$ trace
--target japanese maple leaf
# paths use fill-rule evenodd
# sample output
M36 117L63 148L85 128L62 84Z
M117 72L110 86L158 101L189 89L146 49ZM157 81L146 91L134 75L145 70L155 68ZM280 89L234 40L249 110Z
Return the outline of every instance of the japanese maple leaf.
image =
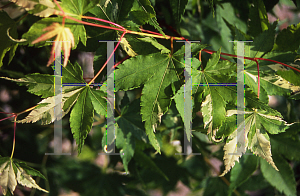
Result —
M62 45L62 49L64 52L64 61L63 66L66 67L70 54L71 46L74 47L74 37L70 29L60 25L59 23L53 23L52 25L47 27L42 30L45 31L49 31L38 38L31 43L35 44L39 42L47 40L57 35L57 36L53 44L51 52L51 55L47 64L47 66L50 66L54 61L54 57L55 51L61 51L61 43Z

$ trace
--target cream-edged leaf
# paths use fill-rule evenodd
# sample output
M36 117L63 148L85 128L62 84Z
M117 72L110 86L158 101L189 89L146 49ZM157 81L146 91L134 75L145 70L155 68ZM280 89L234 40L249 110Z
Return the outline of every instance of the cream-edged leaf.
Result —
M50 124L56 120L59 120L67 114L78 98L80 94L80 91L85 87L81 87L71 91L67 93L60 94L52 97L49 97L41 101L37 107L32 111L31 111L27 117L21 120L17 121L19 123L28 123L32 122L33 123L39 121L37 120L42 120L42 125ZM55 112L54 108L56 108L57 107L62 108L61 114L60 115L57 111L56 115ZM63 92L70 87L63 87Z
M135 52L131 47L131 46L128 41L127 41L125 37L124 36L120 42L120 44L123 49L128 55L132 57L137 55L137 53L135 53ZM117 39L120 39L120 35L119 38Z
M210 139L211 139L215 142L219 142L223 140L223 138L219 139L216 139L216 133L217 133L219 129L217 128L213 128L213 102L212 104L213 100L211 98L211 94L208 94L203 102L202 101L201 107L201 111L203 116L204 128L208 128L207 133L208 134Z
M254 154L259 156L266 160L271 166L278 170L272 158L270 140L267 132L271 134L277 134L283 132L288 129L291 124L287 124L283 119L268 112L261 110L254 109L253 111L243 111L246 117L245 120L245 125L244 134L237 134L237 128L228 138L229 142L225 143L224 150L225 170L221 176L225 175L235 164L235 161L238 161L241 155L236 154L230 155L230 153L236 153L237 149L239 145L238 141L245 141L244 145L245 149L242 150L245 152L246 148L250 149ZM238 114L238 110L229 110L225 113L227 117ZM243 130L242 128L238 130ZM242 126L243 124L238 125Z
M278 171L279 171L274 162L272 158L271 149L270 139L266 133L263 134L259 129L256 129L256 131L252 139L251 143L248 148L256 155L258 155L263 158Z
M219 176L223 176L228 172L229 172L232 167L234 166L236 161L240 162L239 161L239 159L242 155L242 153L238 152L238 141L245 140L243 152L244 151L245 153L248 143L247 134L248 136L249 131L252 121L252 119L249 119L245 125L245 134L238 134L238 129L235 130L228 138L230 141L225 144L224 149L224 155L223 160L224 158L225 169L221 175ZM230 114L234 114L235 113L233 112L237 110L231 110L232 111L228 113ZM239 130L241 130L240 127Z
M53 43L53 44L51 52L51 55L48 61L47 66L49 66L53 63L55 59L54 60L55 55L54 55L56 51L61 51L61 48L64 52L64 61L63 66L66 67L67 65L70 54L71 48L75 46L75 43L73 34L69 28L59 24L60 23L54 22L53 24L43 29L43 31L48 31L48 32L42 35L31 43L31 44L35 44L49 39L55 36L57 37Z
M206 96L205 101L202 102L201 107L201 111L203 116L204 128L205 128L210 124L212 123L212 118L213 120L212 113L212 109L211 96L210 94ZM209 128L208 133L212 132L211 131Z
M13 161L9 160L8 161L2 164L0 168L0 186L2 189L3 196L4 194L5 196L8 190L8 189L13 193L16 187L17 183L16 176L13 167L12 162Z
M45 192L48 193L48 191L44 189L43 189L37 185L34 179L29 175L20 167L18 168L17 166L17 179L18 183L29 188L34 188Z

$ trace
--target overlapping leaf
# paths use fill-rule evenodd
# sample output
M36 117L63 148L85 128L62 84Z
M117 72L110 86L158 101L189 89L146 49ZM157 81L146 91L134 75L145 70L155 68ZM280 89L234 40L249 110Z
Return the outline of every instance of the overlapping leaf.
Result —
M255 37L264 31L268 29L270 25L269 24L267 13L265 7L265 6L262 0L255 0L253 5L251 6L249 16L250 19L248 23L249 27L249 34Z
M13 82L15 82L21 86L27 86L29 92L39 96L42 96L42 98L46 98L52 96L54 96L54 77L50 75L35 73L33 74L29 74L24 77L26 78L13 79L5 77L0 77L7 80L15 81Z
M42 35L31 43L31 44L35 44L41 42L41 41L45 41L53 37L54 36L56 36L53 45L50 55L49 62L48 60L47 66L49 66L53 63L55 58L54 56L56 51L61 51L61 48L64 52L64 61L63 66L65 67L67 64L70 54L71 46L74 47L74 37L70 29L60 25L59 23L53 23L53 24L43 29L43 31L50 31Z
M185 8L188 2L188 0L169 0L170 6L172 10L172 12L175 22L175 24L180 25L181 19L182 16L185 10Z
M144 21L143 20L144 24L146 22L155 27L160 33L164 35L164 33L159 25L157 21L156 14L153 7L152 6L150 1L148 0L137 0L138 3L136 7L135 5L132 10L132 13L136 15L135 16L140 13L144 13L140 16L145 16Z
M274 153L273 157L275 162L278 167L279 171L277 169L277 171L269 164L265 160L261 159L260 162L260 168L263 175L268 182L278 190L288 196L292 196L296 195L297 192L296 187L296 182L294 177L294 173L292 169L289 164L283 157L276 153Z
M146 136L144 132L144 124L142 123L142 119L139 113L140 109L140 100L135 100L131 103L129 105L129 100L126 94L125 95L122 101L121 108L121 116L119 116L116 120L118 126L117 127L116 146L122 150L120 152L124 167L126 172L128 172L128 164L134 155L135 147L135 141L136 139L140 140L144 140L145 143L147 141Z
M178 50L172 57L167 54L156 53L149 55L140 55L125 61L115 73L115 80L116 90L126 90L139 87L144 84L141 100L141 112L143 121L145 121L145 129L151 143L157 151L160 151L160 147L155 137L155 127L160 121L161 116L167 111L170 105L170 100L172 93L171 84L175 85L175 89L179 87L180 79L178 70L184 67L183 59L184 51ZM197 48L201 49L202 45L193 45Z
M286 51L284 52L290 51L294 52L298 50L300 43L300 23L296 24L298 25L291 25L281 31L276 38L275 44L274 46L274 50L281 51Z
M236 78L232 78L224 75L227 74L233 74L236 69L236 64L226 61L219 62L221 49L212 55L203 71L200 71L196 69L192 69L192 78L193 88L192 90L193 100L202 100L202 96L204 96L201 109L203 117L205 129L208 127L208 133L215 132L218 130L222 123L225 119L226 113L225 108L227 103L235 101L236 89L231 86L216 86L215 84L226 83L234 83ZM176 94L175 98L176 106L179 111L182 110L182 105L177 101L182 98L178 97L176 100ZM210 84L214 84L213 86L208 85ZM181 89L185 87L181 87Z
M65 84L62 88L62 94L57 94L53 97L54 81L49 78L54 76L38 74L31 74L26 76L26 78L16 79L8 79L28 86L30 92L37 95L48 98L42 100L24 119L16 121L20 123L33 123L41 120L43 125L51 123L64 117L71 109L73 107L70 118L70 124L73 135L78 145L78 151L80 152L87 134L90 132L93 122L94 110L101 115L106 115L107 110L106 93L101 90L96 90L84 85L85 83L82 77L82 71L80 67L76 62L73 66L70 62L66 68L62 67L62 82ZM57 110L57 108L61 108L63 110Z
M28 40L25 42L21 44L28 44L29 46L33 46L32 42L41 36L46 32L42 30L50 26L54 23L58 23L61 24L62 22L62 17L52 17L50 18L45 18L40 20L33 24L27 33L23 34L22 38ZM80 39L85 46L87 40L86 33L84 26L82 24L76 23L72 20L66 19L64 28L69 28L71 33L73 34L74 40L74 47L72 48L76 48L79 42ZM49 40L40 42L35 44L34 46L39 47L49 45L53 44L52 43L50 39ZM70 41L72 40L66 38L62 40L57 40L60 41Z
M258 165L258 158L255 156L250 156L242 156L238 163L235 164L235 167L233 167L230 173L230 183L231 181L229 188L229 195L231 195L232 191L238 187L242 184L247 182L247 181L256 170Z
M260 111L256 110L252 112L249 111L245 111L246 116L244 134L239 134L240 137L245 137L245 141L244 145L245 147L244 152L248 148L256 155L260 156L264 159L277 170L278 170L273 161L271 153L271 146L269 137L267 133L273 134L277 134L286 130L292 124L288 124L279 117L265 111ZM237 128L229 137L227 142L224 147L225 155L224 154L225 166L225 171L221 174L224 175L235 165L235 161L239 161L241 154L237 155L231 155L228 153L236 153L238 144L237 145L237 141L241 141L237 137ZM238 113L235 109L227 111L227 116L231 116Z
M71 42L74 49L78 44L80 39L85 46L87 38L85 29L83 25L68 19L66 19L64 28L65 32L69 28L68 36L64 36L62 40L56 39L56 41L65 41L65 49L68 42L66 41L71 41L69 44L68 49L64 50L66 57L70 54ZM62 17L55 17L53 18L45 18L33 24L27 33L26 33L21 37L27 40L24 44L28 44L31 46L38 42L31 43L43 34L43 29L47 29L51 24L52 26L56 23L62 24ZM95 6L98 1L85 1L83 2L75 0L67 0L62 2L61 1L61 6L66 13L68 15L81 20L81 16ZM41 46L50 45L52 42L42 42L35 45L40 47ZM71 34L75 37L71 39ZM39 41L45 41L44 39Z

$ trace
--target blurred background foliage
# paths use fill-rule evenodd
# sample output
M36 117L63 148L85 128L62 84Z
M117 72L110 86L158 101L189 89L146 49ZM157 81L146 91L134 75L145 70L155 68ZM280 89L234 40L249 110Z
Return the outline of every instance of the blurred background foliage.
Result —
M104 144L105 118L101 116L95 116L95 121L91 132L88 136L81 155L77 156L75 143L72 137L67 116L63 120L63 152L72 152L73 156L45 156L46 152L53 153L53 125L43 126L39 124L17 124L15 158L25 161L30 166L42 172L49 181L36 179L39 185L50 191L50 196L75 196L80 195L84 196L153 195L181 196L186 195L222 196L228 194L230 173L221 178L217 176L224 170L222 144L216 145L208 141L203 128L202 117L199 112L193 121L193 152L202 154L198 156L193 155L185 156L174 154L180 152L183 141L183 123L173 103L171 109L162 118L162 122L158 129L157 135L163 146L161 155L155 154L151 146L137 140L135 146L136 151L133 158L129 163L129 174L125 174L120 156L97 155L102 151ZM234 54L231 33L222 17L246 33L249 10L252 0L222 0L189 0L181 23L177 23L172 14L168 0L150 0L157 14L157 19L165 34L177 36L180 34L190 40L197 40L204 44L211 44L211 49L216 50L222 47L222 52ZM18 78L30 73L42 73L53 74L52 69L45 67L49 57L50 47L36 48L23 46L19 46L12 62L8 66L8 54L4 59L4 65L0 71L1 76L6 76ZM27 87L21 87L9 81L1 80L0 87L0 106L2 111L9 112L20 112L35 105L42 99L25 91ZM299 1L281 0L264 0L270 22L279 19L278 32L291 24L300 23ZM258 168L251 178L241 184L233 194L238 195L271 195L282 195L266 181ZM270 97L270 105L281 112L287 122L299 121L300 107L299 102L282 97ZM13 123L7 120L0 123L0 156L9 156L11 151L13 132ZM27 31L33 23L40 19L30 14L21 19L26 13L16 7L10 7L6 10L15 21L20 20L18 24L18 31L19 37ZM71 54L71 62L79 61L85 71L92 70L93 53L83 53L75 49ZM116 108L120 107L123 97L127 97L129 102L138 101L141 93L139 89L126 92L120 92L116 94ZM295 174L298 192L300 189L300 161L291 161L290 164ZM48 195L39 191L33 190L18 186L15 195ZM299 137L299 126L291 126L290 131L295 133L294 137ZM152 26L144 25L144 29L154 30ZM7 117L0 113L0 118ZM204 59L210 57L203 55ZM5 5L5 0L0 4Z

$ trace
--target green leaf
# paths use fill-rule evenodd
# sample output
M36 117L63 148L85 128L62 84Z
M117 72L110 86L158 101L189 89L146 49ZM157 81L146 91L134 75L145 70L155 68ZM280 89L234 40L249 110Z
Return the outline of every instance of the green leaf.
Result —
M90 96L89 91L89 87L84 87L84 88L80 94L71 112L70 117L70 125L73 136L78 146L78 154L80 154L85 139L90 131L92 127L93 120L94 114L94 110L92 102Z
M68 65L66 67L62 67L62 83L80 83L84 84L86 83L84 79L83 80L83 75L82 70L80 66L76 61L75 64L68 62Z
M33 73L35 74L29 74L24 77L26 78L13 79L5 77L0 77L1 78L8 80L10 80L16 82L18 85L23 86L27 86L29 92L36 95L40 96L43 98L54 96L54 76L49 75L45 74Z
M144 84L142 92L141 103L141 110L142 118L145 123L146 132L149 138L150 142L157 151L160 151L160 147L154 133L157 123L160 123L161 117L168 109L170 105L170 99L173 93L171 85L175 85L176 89L179 89L179 83L180 81L178 68L184 68L184 63L182 59L184 55L184 50L180 49L171 57L167 54L156 53L148 55L138 55L123 62L115 72L115 81L116 91L121 90L128 90L133 88L137 88ZM197 48L205 47L202 45L193 45Z
M140 107L140 100L134 100L132 103L124 105L123 104L124 99L128 98L126 93L124 98L123 98L121 106L122 106L121 112L121 116L116 119L118 126L116 140L116 146L121 149L120 154L121 152L121 157L123 161L124 167L126 172L128 172L128 164L134 155L135 147L135 139L142 140L147 143L147 137L144 131L144 124L142 123L142 119L140 113L139 115Z
M300 23L296 24L298 25L294 25L294 24L289 26L285 29L284 29L277 35L275 43L273 50L281 51L288 52L286 51L290 51L294 52L298 50L300 43Z
M287 133L281 133L277 135L274 135L271 137L272 151L282 155L288 159L292 161L293 160L300 160L300 151L298 150L299 148L300 143L299 139L296 138L296 139L289 136L288 135Z
M248 40L252 40L252 37L251 36L246 34L241 30L236 27L237 26L231 25L235 23L229 23L229 21L228 21L224 18L222 18L227 26L230 29L231 33L232 37L233 35L234 40L239 40L237 41L245 40L243 41Z
M215 132L219 129L223 121L225 120L226 112L225 108L227 103L230 102L235 103L236 97L233 95L236 95L236 88L231 86L211 86L208 84L229 83L234 83L237 78L226 77L222 74L229 74L233 73L236 69L236 64L226 61L219 62L221 50L219 49L216 53L212 54L204 70L205 71L192 70L193 85L204 85L197 87L197 91L199 92L203 91L203 95L205 98L201 106L202 106L201 110L203 116L204 128L208 128L208 134ZM198 96L202 96L201 92ZM193 99L201 99L196 97ZM194 94L194 92L191 93Z
M141 166L145 167L150 170L157 173L158 174L163 177L168 181L170 181L169 180L166 174L154 163L150 157L143 152L139 150L136 150L135 153L134 157L135 161L139 163Z
M295 71L291 69L287 70L278 70L277 73L279 75L283 78L290 83L294 84L293 85L300 86L300 73ZM288 85L291 89L292 87L292 85ZM299 86L298 89L296 86L296 90L299 90Z
M275 36L275 30L277 23L278 22L274 22L268 29L259 34L254 38L253 42L249 44L245 43L244 48L245 46L245 56L252 57L252 58L256 57L260 58L261 57L265 54L269 52L273 49ZM248 66L251 65L255 64L256 65L254 61L250 61L246 60L246 64L248 64L246 68L247 69L249 69ZM237 51L237 44L238 43L234 42L234 50Z
M42 178L46 180L47 180L44 175L43 175L38 171L28 166L27 165L26 163L22 162L21 162L14 160L14 162L17 166L22 168L26 173L32 176L37 176Z
M14 79L5 77L0 77L0 78L16 82L18 85L23 86L27 86L29 92L36 95L41 96L41 98L47 98L55 95L54 91L55 87L55 76L46 74L32 73L34 74L29 74L25 76L25 78ZM69 62L67 67L62 67L62 83L67 84L77 83L81 83L84 84L85 82L82 77L82 71L80 67L77 62L74 65ZM73 89L77 89L81 87L75 84L72 86L64 87L66 93Z
M43 189L37 185L34 179L24 170L23 169L22 167L17 167L17 179L18 183L29 188L35 188L44 192L48 193L48 191L44 189Z
M9 64L11 61L13 56L14 56L16 48L17 48L18 44L13 42L8 36L7 33L8 28L9 30L10 36L16 38L18 37L16 25L14 21L14 20L11 19L6 12L2 11L0 11L0 35L1 33L0 40L0 68L2 67L3 63L3 59L5 55L8 51L10 51L10 55Z
M93 105L94 108L97 113L101 115L105 115L107 112L107 102L106 98L107 94L100 90L90 89L89 87L89 96Z
M217 177L208 177L204 182L204 187L208 187L204 190L203 196L223 196L227 195L228 189L228 185L226 185L224 181L221 178Z
M268 103L268 96L266 95L290 95L290 94L292 91L287 87L283 85L280 85L281 78L277 76L272 74L269 75L264 77L260 77L260 100L261 100L266 103ZM245 82L250 88L253 92L257 94L258 92L258 83L257 76L245 71ZM262 96L264 96L264 99L262 99Z
M135 10L139 10L143 11L150 16L148 21L146 21L156 29L163 35L165 35L158 23L157 21L156 14L153 7L152 6L150 1L148 0L137 0L139 6L141 6L137 9L138 8L134 8L133 12Z
M249 16L250 21L248 22L249 28L249 34L255 37L264 31L265 31L270 27L267 14L264 4L262 0L254 0L253 4L255 5L251 6Z
M60 120L59 116L55 115L54 108L57 107L62 107L62 112L61 117L64 117L70 110L77 100L79 96L82 92L82 90L89 87L80 86L76 83L86 84L82 77L82 71L79 65L76 62L73 66L69 61L67 68L62 67L62 82L64 83L75 84L70 86L62 86L62 95L60 94L47 98L42 100L34 110L32 110L26 118L17 122L24 123L35 122L41 120L43 124L50 124L56 120ZM43 90L42 92L40 89L44 88L44 83L39 82L34 88L34 93L36 94L40 93L44 98L51 92ZM52 76L46 76L40 75L36 77L36 81L47 81L42 78L48 78ZM48 81L48 88L51 88L50 82ZM36 84L35 83L28 86L31 87ZM60 96L62 99L61 103L59 100ZM51 84L54 86L54 83Z
M139 40L143 40L142 41L151 43L153 46L160 50L161 50L162 55L163 54L166 53L170 53L170 50L165 47L159 43L153 38L147 37L143 38L138 38Z
M126 20L131 9L133 5L134 1L135 0L111 0L105 4L101 6L101 9L104 10L105 14L108 18L109 20L118 24L120 24L121 21Z
M86 1L78 0L64 0L63 2L62 0L61 6L66 14L73 17L76 16L80 18L83 15L96 5L99 1L97 0Z
M293 171L290 166L288 162L278 154L274 153L273 158L279 170L280 171L277 171L264 160L260 158L260 165L261 171L266 180L273 186L278 190L288 196L292 196L296 195L296 184Z
M233 167L230 173L230 183L229 192L232 193L235 189L248 180L251 176L256 170L258 165L258 158L255 156L249 156L246 155L242 156L238 163L236 163L235 167Z
M117 131L116 147L121 148L120 153L120 155L122 159L124 167L126 172L128 172L128 164L134 155L135 143L134 138L129 130L127 131L124 129L120 129L118 126ZM125 128L126 124L125 127L122 123L122 122L117 123L120 124Z
M268 106L268 104L263 102L262 101L258 99L256 94L250 91L246 90L245 93L245 106L250 109L251 108L255 108L259 109L264 110L275 116L282 117L281 113L276 110L275 110Z
M223 50L229 53L232 53L232 44L234 43L229 43L227 42L233 38L236 40L244 40L242 41L248 40L252 40L247 38L243 38L236 36L232 37L232 31L229 30L231 30L221 16L225 17L228 22L235 25L237 27L243 31L238 30L239 31L235 30L238 28L234 28L234 31L238 31L236 33L238 36L240 32L244 31L245 32L247 28L246 24L235 14L235 9L232 3L228 2L220 4L216 4L216 18L215 20L217 23L218 38L220 43L216 43L212 45L215 45L214 48L218 48L222 45ZM213 24L208 24L211 25Z
M179 27L181 20L181 18L184 13L186 6L188 2L188 0L169 0L170 8L171 6L172 14L174 19L174 23L178 25L176 26Z

